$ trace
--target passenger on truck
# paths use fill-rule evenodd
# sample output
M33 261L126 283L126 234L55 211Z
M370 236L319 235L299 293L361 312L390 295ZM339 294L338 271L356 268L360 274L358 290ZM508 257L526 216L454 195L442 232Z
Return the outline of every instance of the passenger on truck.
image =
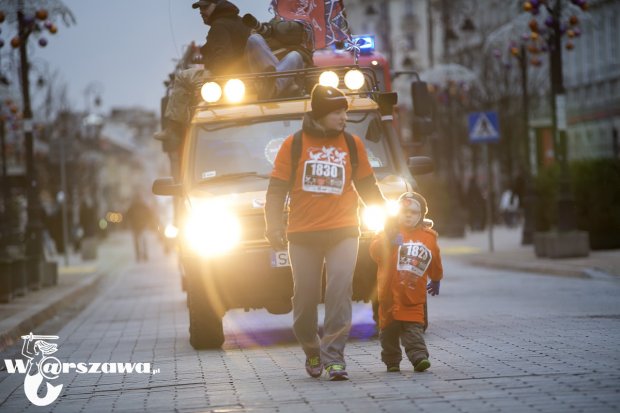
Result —
M239 9L231 2L224 0L200 0L192 4L193 9L199 9L203 22L211 27L208 33L205 44L201 48L203 68L192 68L179 72L175 78L164 115L166 127L162 131L155 134L156 139L174 143L170 147L177 147L182 141L186 126L191 118L190 109L192 105L195 91L211 76L231 75L252 72L264 72L303 69L306 59L298 50L292 50L279 59L274 55L264 38L245 23L239 15ZM293 78L280 78L274 82L261 84L260 93L264 99L290 92L289 88L295 83ZM270 31L270 37L284 36L293 32L282 29Z

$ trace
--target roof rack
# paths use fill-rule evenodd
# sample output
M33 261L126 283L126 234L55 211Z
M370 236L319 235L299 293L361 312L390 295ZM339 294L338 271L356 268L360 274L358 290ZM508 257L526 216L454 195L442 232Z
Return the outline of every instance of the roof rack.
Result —
M230 80L234 79L242 81L247 89L250 93L251 99L245 99L241 102L237 103L232 103L225 100L218 101L214 103L206 103L200 96L200 88L197 92L199 102L196 106L209 108L225 106L232 106L241 104L258 103L281 102L308 98L312 89L319 81L320 75L328 71L334 72L338 77L341 83L346 73L352 70L359 70L363 75L365 80L364 85L361 89L354 91L347 89L341 89L346 96L357 96L372 97L379 92L378 81L375 73L371 68L361 67L358 65L314 67L304 69L276 72L247 73L243 74L226 76L215 76L205 79L205 83L210 82L214 82L223 87ZM274 81L279 78L286 78L294 76L300 89L295 95L264 99L257 95L258 87L265 82ZM252 92L256 95L252 97Z

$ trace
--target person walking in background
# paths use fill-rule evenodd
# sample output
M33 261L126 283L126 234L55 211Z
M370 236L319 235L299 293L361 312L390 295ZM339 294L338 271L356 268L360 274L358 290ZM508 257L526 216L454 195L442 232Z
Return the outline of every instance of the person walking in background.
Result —
M294 283L293 308L293 330L306 355L305 371L312 377L321 377L324 365L331 381L348 380L344 355L344 349L351 328L352 316L352 281L357 259L359 234L358 195L367 204L383 205L385 201L378 186L362 140L344 131L347 118L348 100L342 92L333 87L316 85L311 93L311 111L305 114L301 130L284 141L276 157L266 197L265 213L267 238L276 252L288 248ZM318 334L318 305L321 301L322 283L322 270L325 263L326 269L325 309L324 332L322 339ZM283 210L288 193L290 197L288 227L285 231Z
M424 218L428 210L425 198L417 192L405 192L399 199L399 211L396 222L392 221L386 225L386 229L373 239L370 249L371 258L378 263L378 287L380 340L382 348L381 359L386 365L388 372L399 372L402 353L399 341L402 342L406 354L416 372L422 372L430 367L429 354L423 336L425 326L427 290L433 296L439 294L440 281L443 276L443 268L437 240L437 233L431 229L433 222Z
M135 195L125 215L132 233L134 245L136 261L140 262L148 260L147 241L145 232L150 228L152 228L154 223L154 214L147 204L145 203L140 195Z

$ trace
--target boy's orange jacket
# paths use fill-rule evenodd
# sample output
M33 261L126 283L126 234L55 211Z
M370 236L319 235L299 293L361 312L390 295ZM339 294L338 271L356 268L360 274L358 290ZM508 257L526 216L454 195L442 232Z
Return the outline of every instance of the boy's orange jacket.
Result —
M384 232L378 234L372 242L370 248L370 254L373 260L377 262L378 266L379 325L383 329L393 320L424 323L424 306L427 294L426 286L429 278L434 281L440 281L443 276L443 269L437 239L437 233L429 228L416 228L409 230L401 227L399 232L402 237L402 245L393 245Z

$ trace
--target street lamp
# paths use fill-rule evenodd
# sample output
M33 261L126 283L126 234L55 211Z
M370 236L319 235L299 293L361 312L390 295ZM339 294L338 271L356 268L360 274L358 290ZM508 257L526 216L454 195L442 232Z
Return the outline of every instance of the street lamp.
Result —
M539 67L543 64L539 55L548 51L546 44L541 44L541 40L537 34L533 36L529 32L523 33L524 26L529 26L530 30L536 29L538 24L530 20L529 14L524 13L499 28L489 35L486 46L493 49L491 54L506 68L510 67L509 59L513 58L517 60L519 66L521 93L521 110L523 137L519 141L519 162L522 173L523 193L520 201L523 205L524 215L524 224L522 230L522 245L532 245L535 228L535 218L536 196L532 175L532 166L530 160L531 146L529 134L529 115L528 66Z
M576 229L575 203L571 192L567 158L567 134L565 92L562 69L562 61L563 37L568 38L564 43L565 50L571 50L575 47L571 39L580 35L579 19L575 13L586 11L589 4L584 0L530 0L523 3L524 11L531 13L533 17L529 24L532 39L542 38L548 47L550 58L551 97L552 119L555 151L559 159L561 172L559 183L559 194L557 204L557 228L561 233ZM546 11L546 16L542 25L536 16L540 15L542 10ZM572 9L574 13L564 13Z
M55 23L48 19L51 15L62 16L66 23L74 18L65 6L59 1L41 2L49 8L37 7L37 2L30 2L26 5L24 0L19 0L2 6L7 9L0 11L0 24L7 17L11 23L17 21L17 32L11 40L11 47L19 49L20 61L20 76L23 106L23 129L25 142L27 195L28 204L27 211L28 220L26 231L25 254L31 265L30 270L33 274L33 279L40 280L40 263L44 261L43 240L42 233L43 225L41 220L42 208L39 197L39 190L34 161L33 128L33 114L31 108L28 51L28 41L31 35L37 36L39 47L45 47L48 43L43 34L46 29L51 34L55 34L58 29ZM33 286L38 287L37 282Z

